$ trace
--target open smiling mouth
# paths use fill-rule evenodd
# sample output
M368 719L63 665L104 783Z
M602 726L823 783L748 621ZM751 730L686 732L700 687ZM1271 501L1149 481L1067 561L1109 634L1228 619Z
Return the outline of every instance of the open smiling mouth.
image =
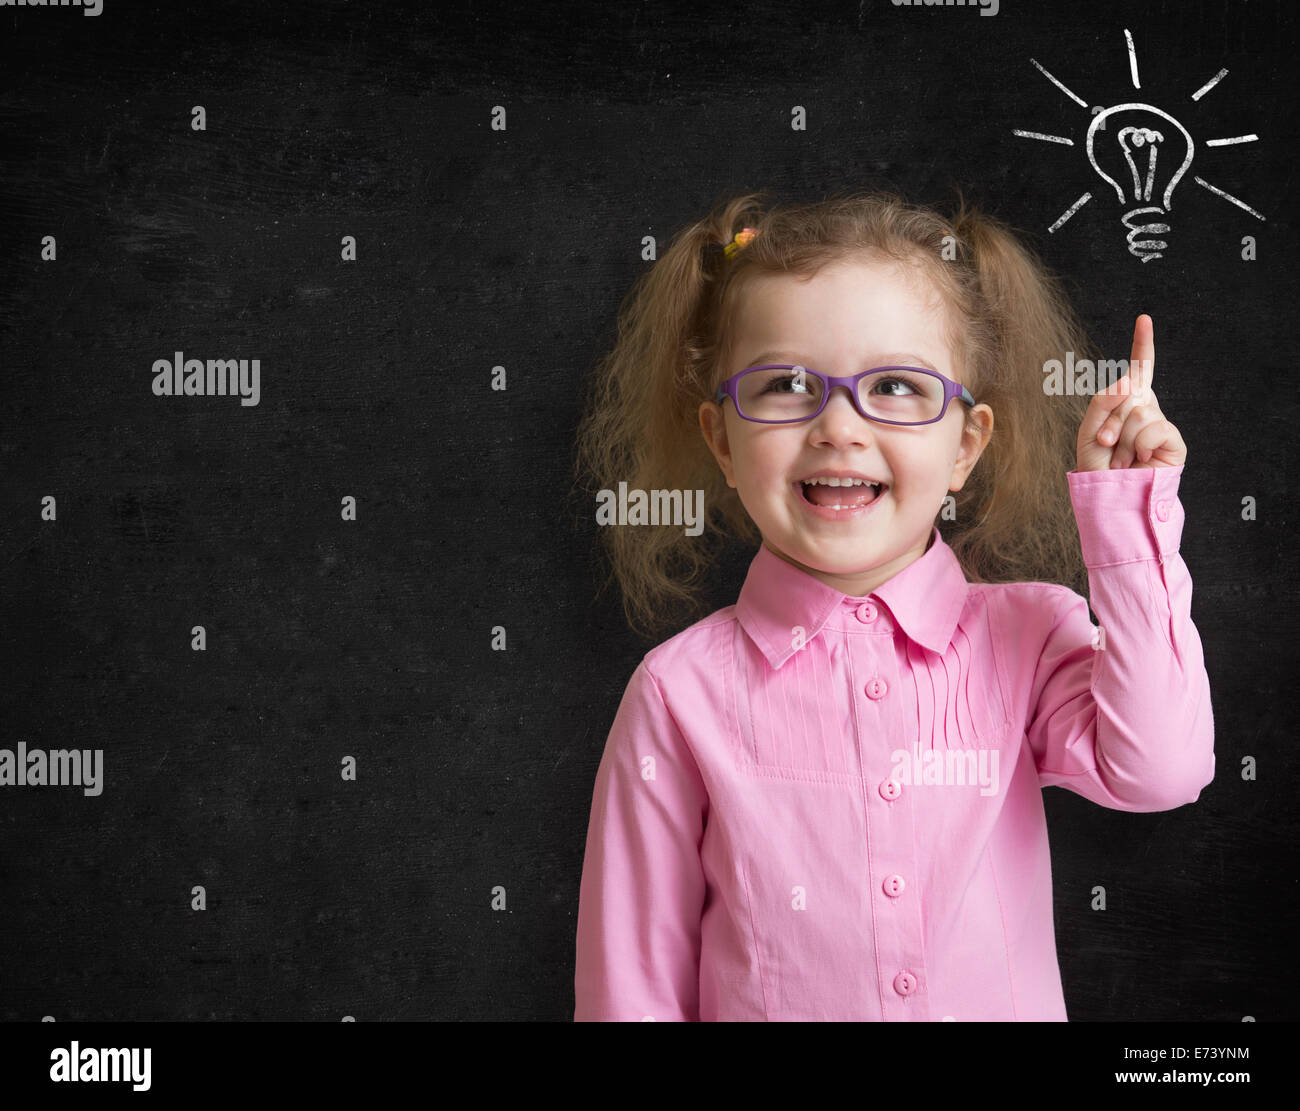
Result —
M845 510L860 509L872 504L888 490L887 484L873 483L855 479L828 479L821 478L796 483L803 500L814 507L835 510Z

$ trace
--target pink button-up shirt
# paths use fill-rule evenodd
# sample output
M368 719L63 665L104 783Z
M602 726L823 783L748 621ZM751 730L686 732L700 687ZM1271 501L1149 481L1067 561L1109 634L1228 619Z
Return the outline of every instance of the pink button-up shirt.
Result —
M1183 466L1068 473L1097 628L1083 596L1049 583L970 584L935 527L927 552L864 598L846 596L760 547L735 605L721 609L646 653L627 684L597 771L580 889L575 980L575 1020L1066 1020L1055 946L1050 858L1041 787L1061 785L1107 808L1157 812L1195 801L1214 775L1212 700L1200 640L1190 616L1192 582L1179 550L1184 514L1177 492Z

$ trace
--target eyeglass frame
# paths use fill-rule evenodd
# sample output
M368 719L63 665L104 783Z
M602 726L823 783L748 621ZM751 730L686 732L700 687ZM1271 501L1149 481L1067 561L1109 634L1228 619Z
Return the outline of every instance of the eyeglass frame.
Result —
M719 386L714 401L720 405L727 397L731 398L738 416L753 423L784 424L804 423L817 417L825 408L834 390L842 385L847 390L856 411L865 419L878 423L909 427L916 427L940 421L946 414L949 402L955 399L974 407L976 402L966 387L929 368L890 365L877 367L849 376L830 376L798 364L767 364L746 368L729 377ZM749 372L775 369L802 370L822 380L826 387L818 409L808 416L791 420L766 420L747 416L741 410L736 394L738 380ZM940 412L936 417L918 422L893 421L873 416L863 410L858 393L858 382L866 376L890 370L919 372L938 378L944 385L944 399Z

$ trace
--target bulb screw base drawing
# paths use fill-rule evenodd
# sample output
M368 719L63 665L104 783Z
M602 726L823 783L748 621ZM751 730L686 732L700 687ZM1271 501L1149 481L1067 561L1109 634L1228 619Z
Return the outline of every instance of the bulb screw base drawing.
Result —
M1160 222L1141 222L1144 217L1149 219L1152 215L1165 216L1165 210L1158 206L1147 206L1133 209L1123 214L1122 222L1129 230L1126 236L1129 252L1144 263L1154 258L1160 258L1169 244L1164 239L1136 238L1140 236L1145 236L1166 234L1170 232L1170 225Z

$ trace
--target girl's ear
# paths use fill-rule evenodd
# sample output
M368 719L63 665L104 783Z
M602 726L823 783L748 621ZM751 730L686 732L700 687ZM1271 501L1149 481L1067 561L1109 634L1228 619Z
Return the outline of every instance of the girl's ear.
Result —
M954 491L961 490L991 437L994 425L994 415L992 409L986 404L979 404L969 411L970 419L964 427L949 489Z
M725 476L729 486L735 487L735 483L730 452L725 423L725 415L722 409L716 402L707 401L700 403L699 418L702 434Z

